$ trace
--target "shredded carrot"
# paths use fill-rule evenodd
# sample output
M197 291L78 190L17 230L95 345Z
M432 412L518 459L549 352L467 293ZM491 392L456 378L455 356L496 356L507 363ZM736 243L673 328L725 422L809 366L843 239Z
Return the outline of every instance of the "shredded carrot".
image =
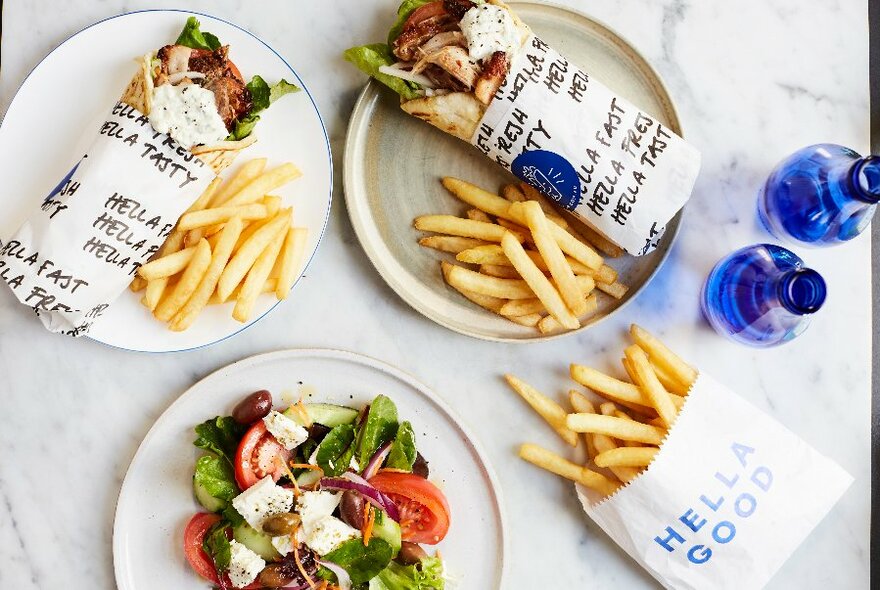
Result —
M295 477L292 472L285 462L278 457L276 457L276 461L280 462L280 463L284 468L288 477L291 481L294 487L294 494L297 498L302 494L301 490L297 482Z
M294 540L293 549L295 562L300 572L308 583L311 589L315 589L316 585L313 579L309 575L305 569L300 559L299 554L298 547ZM290 536L295 539L296 531Z
M291 405L290 408L297 412L303 420L306 427L310 427L313 423L303 402L302 394L299 400L294 404Z
M368 545L373 532L375 521L375 512L370 504L366 502L364 516L364 523L362 531L363 537L363 541L364 547Z
M411 473L411 471L401 469L386 467L379 470L378 473L386 472L395 473Z
M323 470L320 466L316 465L309 464L305 464L290 462L289 466L294 469L306 469L323 472Z

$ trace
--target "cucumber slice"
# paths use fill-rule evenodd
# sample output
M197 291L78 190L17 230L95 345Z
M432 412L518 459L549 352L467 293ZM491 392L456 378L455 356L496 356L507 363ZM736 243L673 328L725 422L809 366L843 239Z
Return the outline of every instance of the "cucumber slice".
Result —
M306 470L297 477L296 480L298 485L307 487L316 484L320 480L322 476L321 472L313 470Z
M246 523L242 523L241 525L234 527L233 532L234 539L256 553L262 558L267 561L272 561L280 558L280 555L271 543L271 536L256 530Z
M321 403L304 404L311 421L331 428L343 424L348 424L354 421L358 415L358 411L349 407L331 404ZM301 425L304 425L302 418L296 410L289 408L283 414Z
M193 487L196 498L201 505L209 512L220 512L226 507L227 503L223 500L214 497L193 477Z
M376 517L373 530L373 535L387 542L391 547L395 557L401 548L401 530L399 524L382 511L377 511Z

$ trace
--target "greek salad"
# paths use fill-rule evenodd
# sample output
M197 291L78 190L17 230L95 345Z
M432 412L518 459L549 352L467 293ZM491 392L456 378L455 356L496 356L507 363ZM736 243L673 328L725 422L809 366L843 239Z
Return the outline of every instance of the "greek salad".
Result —
M286 588L292 590L439 590L444 588L444 564L438 552L429 554L421 545L435 545L444 539L450 526L450 508L442 491L429 480L428 463L417 450L412 424L399 420L396 405L382 394L362 408L299 401L280 411L274 409L272 393L262 389L244 398L229 416L218 416L196 426L195 446L207 452L196 460L193 482L195 497L204 509L191 517L184 531L184 554L193 570L219 589Z

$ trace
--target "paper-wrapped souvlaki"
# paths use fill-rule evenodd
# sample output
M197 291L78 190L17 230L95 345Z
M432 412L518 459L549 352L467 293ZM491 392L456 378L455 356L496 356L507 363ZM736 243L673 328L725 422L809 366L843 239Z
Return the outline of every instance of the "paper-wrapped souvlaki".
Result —
M185 209L202 193L220 170L229 165L240 151L255 141L252 132L262 112L278 97L299 89L283 80L271 87L257 75L247 84L229 56L229 50L214 35L201 31L197 19L190 17L176 42L138 60L140 68L102 124L95 140L73 168L37 206L35 213L11 236L0 236L0 276L22 303L32 308L51 331L83 336L131 281L138 267L154 255Z
M666 224L688 200L700 167L700 154L650 114L645 113L572 64L538 37L501 0L404 0L386 42L352 48L345 52L346 59L399 94L402 110L468 142L632 254L641 256L655 248Z

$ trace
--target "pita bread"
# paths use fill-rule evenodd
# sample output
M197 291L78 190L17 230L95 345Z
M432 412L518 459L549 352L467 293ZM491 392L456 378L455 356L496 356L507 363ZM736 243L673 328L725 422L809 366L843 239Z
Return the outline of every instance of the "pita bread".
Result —
M146 54L139 60L140 68L128 85L120 99L124 103L136 109L145 115L149 115L151 108L151 101L153 90L152 54ZM240 141L224 141L212 146L195 146L191 151L214 170L217 175L232 163L241 151L256 142L256 137L252 134Z
M471 140L487 107L482 102L478 100L473 92L456 92L440 95L422 97L401 102L401 108L409 114L421 119L438 128L450 134L467 141ZM501 7L509 12L513 21L520 33L520 42L524 44L531 34L530 28L501 0L488 0L488 3Z

